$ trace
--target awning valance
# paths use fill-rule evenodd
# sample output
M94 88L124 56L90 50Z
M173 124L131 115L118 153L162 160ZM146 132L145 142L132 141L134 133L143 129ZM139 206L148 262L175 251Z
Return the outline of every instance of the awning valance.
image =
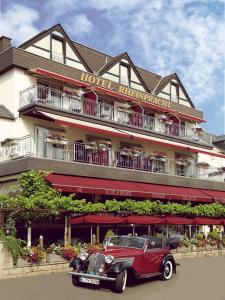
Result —
M129 138L129 135L126 133L109 126L99 125L101 124L92 123L67 117L62 116L45 112L39 111L37 111L38 113L39 114L59 125L65 125L69 126L83 129L87 129L90 131L105 134L110 134L110 135L122 137Z
M108 215L87 215L85 216L84 216L76 218L72 218L71 220L71 224L108 224L121 224L126 223L126 219L121 217L117 217Z
M127 217L121 217L103 214L97 215L87 215L79 217L75 217L71 218L71 224L75 225L78 224L127 224L148 225L159 224L166 225L164 224L173 225L225 225L225 220L223 219L204 218L204 217L189 218L173 216L162 217L143 215L131 215Z
M127 223L130 224L162 224L166 221L163 218L152 216L133 215L132 215L125 218Z
M193 219L186 218L184 217L168 216L165 218L166 224L175 225L189 225L194 224Z
M225 204L225 191L208 190L206 188L206 190L204 189L203 191L203 188L201 191L206 194L210 196L217 202Z
M52 185L55 188L60 190L64 192L75 193L83 193L103 195L108 195L138 197L153 199L180 200L188 201L205 202L212 202L213 200L211 196L205 194L197 189L172 186L168 186L156 184L134 182L126 181L105 179L85 177L64 175L56 174L49 174L46 178Z

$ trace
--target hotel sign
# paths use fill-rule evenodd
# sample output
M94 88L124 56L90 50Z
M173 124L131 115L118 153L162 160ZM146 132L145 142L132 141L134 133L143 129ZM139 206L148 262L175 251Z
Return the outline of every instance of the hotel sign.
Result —
M155 97L149 93L140 91L114 82L104 78L88 73L82 71L81 77L80 80L82 81L98 87L103 88L107 90L116 92L135 99L141 102L145 102L166 108L171 108L171 102L167 100L161 98Z

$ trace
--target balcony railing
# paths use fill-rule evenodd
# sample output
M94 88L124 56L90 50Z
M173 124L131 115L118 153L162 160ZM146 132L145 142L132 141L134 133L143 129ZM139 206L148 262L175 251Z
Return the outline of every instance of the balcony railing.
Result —
M139 113L123 108L115 108L114 106L106 104L102 102L97 102L90 99L84 98L77 96L72 96L64 92L46 87L38 85L28 88L20 93L20 108L31 103L38 103L76 113L93 117L99 119L133 127L140 128L144 130L175 137L186 140L193 141L206 145L212 145L212 135L203 131L199 131L196 129L189 129L184 126L174 123L170 125L164 123L158 124L155 118L149 115Z
M66 139L53 139L46 137L33 136L29 135L29 136L11 140L7 140L1 143L0 150L0 162L3 162L24 157L39 157L49 159L84 163L111 167L116 168L121 168L144 171L146 172L166 174L167 176L173 175L196 178L207 180L223 182L225 181L225 172L223 172L223 168L213 168L201 169L197 168L195 161L193 160L186 166L178 166L176 160L162 157L153 157L152 155L143 153L138 153L134 151L125 151L122 149L116 149L103 145L93 145L90 143L79 143L67 141Z

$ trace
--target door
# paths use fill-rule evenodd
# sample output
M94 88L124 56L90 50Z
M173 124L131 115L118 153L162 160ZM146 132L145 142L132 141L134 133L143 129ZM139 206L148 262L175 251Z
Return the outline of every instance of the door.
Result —
M147 247L146 251L144 254L143 260L144 260L143 268L144 274L148 274L155 273L159 272L159 269L161 261L163 257L163 250L159 248L153 248L151 244L149 243Z

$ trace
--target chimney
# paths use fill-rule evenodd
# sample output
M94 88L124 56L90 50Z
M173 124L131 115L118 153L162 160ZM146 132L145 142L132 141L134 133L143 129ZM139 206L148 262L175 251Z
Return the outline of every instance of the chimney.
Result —
M1 36L0 39L0 53L11 47L11 39L7 37L3 36Z

